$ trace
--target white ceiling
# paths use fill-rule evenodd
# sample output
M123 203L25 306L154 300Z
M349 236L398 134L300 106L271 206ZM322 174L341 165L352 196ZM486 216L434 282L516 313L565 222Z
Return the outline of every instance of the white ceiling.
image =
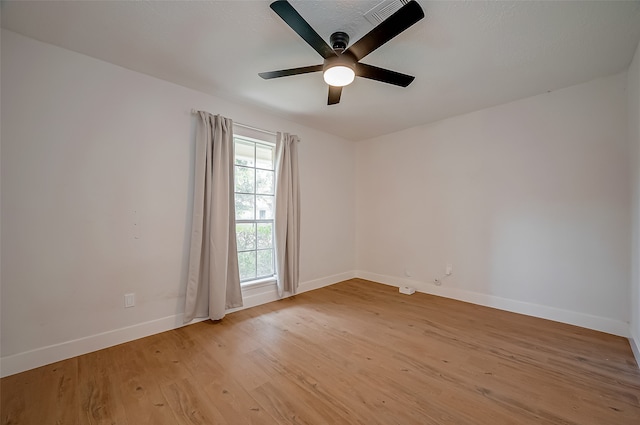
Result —
M420 1L427 17L366 57L362 62L417 76L407 89L360 78L344 89L339 105L327 106L327 89L320 72L265 81L257 76L260 72L322 63L322 58L287 26L269 7L269 1L215 1L211 2L179 1L2 1L2 27L36 39L56 45L191 88L242 103L261 107L293 121L353 140L361 140L583 82L626 70L640 38L640 1L582 1L566 2L544 1ZM338 30L346 31L354 42L374 27L362 16L381 0L317 1L290 0L293 5L328 43L329 35Z

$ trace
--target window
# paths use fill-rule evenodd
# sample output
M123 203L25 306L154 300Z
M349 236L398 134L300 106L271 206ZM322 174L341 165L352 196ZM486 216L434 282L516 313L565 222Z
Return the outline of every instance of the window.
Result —
M275 276L274 250L275 166L275 148L274 144L244 136L234 135L235 161L235 188L236 230L239 268L241 283L245 284L255 280Z

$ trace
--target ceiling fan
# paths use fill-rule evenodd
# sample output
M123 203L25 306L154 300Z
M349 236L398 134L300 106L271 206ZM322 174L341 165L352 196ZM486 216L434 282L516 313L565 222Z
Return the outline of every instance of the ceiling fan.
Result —
M407 87L416 77L366 64L360 62L364 57L413 25L424 17L424 12L418 3L414 0L408 2L364 36L347 48L349 41L349 36L343 31L334 32L330 37L330 47L294 8L287 0L277 0L270 4L271 9L277 14L299 35L315 50L324 58L324 64L267 72L258 73L264 79L269 79L314 72L322 71L325 82L329 85L328 100L328 106L339 103L343 87L351 83L357 76L403 87Z

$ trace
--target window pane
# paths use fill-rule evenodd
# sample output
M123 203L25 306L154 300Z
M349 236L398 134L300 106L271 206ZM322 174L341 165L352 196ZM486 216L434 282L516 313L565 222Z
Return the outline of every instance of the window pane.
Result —
M257 248L260 249L268 248L272 248L273 240L273 233L272 231L273 227L273 223L257 223Z
M235 166L235 192L250 193L255 193L255 169L241 166Z
M256 193L265 194L274 194L274 171L256 170Z
M269 249L267 250L261 250L257 251L257 276L260 277L269 276L274 274L273 249Z
M236 225L237 247L238 251L255 250L256 248L256 223L238 223Z
M236 220L252 220L256 217L254 215L255 207L254 209L255 196L253 195L235 194Z
M259 219L273 219L274 215L273 214L273 204L274 196L263 195L261 196L256 196L256 211Z
M239 272L241 281L256 278L256 251L249 251L247 252L239 252L238 255Z
M270 146L266 146L257 144L256 147L256 168L262 168L272 170L274 169L274 148Z
M255 159L255 144L251 142L248 142L237 139L235 139L235 164L253 167L255 166L254 157Z

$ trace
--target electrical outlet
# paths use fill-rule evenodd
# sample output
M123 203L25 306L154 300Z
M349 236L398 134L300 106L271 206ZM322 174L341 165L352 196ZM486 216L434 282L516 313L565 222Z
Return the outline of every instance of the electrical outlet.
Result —
M448 263L446 266L445 274L448 276L452 274L452 268L453 268L452 264Z
M135 307L135 293L124 294L124 302L125 308Z

